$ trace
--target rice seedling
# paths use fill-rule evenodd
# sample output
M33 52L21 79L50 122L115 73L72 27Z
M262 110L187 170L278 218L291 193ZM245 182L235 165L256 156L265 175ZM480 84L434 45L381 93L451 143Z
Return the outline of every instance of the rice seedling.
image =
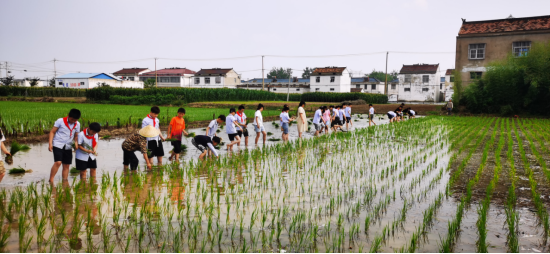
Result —
M20 166L18 166L18 167L10 169L8 172L8 174L22 174L26 173L26 170Z
M19 152L22 151L26 151L30 150L30 147L27 145L23 145L14 140L15 141L12 141L10 148L10 154L12 155L7 155L5 159L5 160L8 165L12 165L13 163L13 156Z

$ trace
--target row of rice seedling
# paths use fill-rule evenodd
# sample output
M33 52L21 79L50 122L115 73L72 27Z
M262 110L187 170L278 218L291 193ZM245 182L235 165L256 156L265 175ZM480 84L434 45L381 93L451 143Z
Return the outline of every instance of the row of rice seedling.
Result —
M511 183L508 189L508 193L507 197L505 210L506 216L506 223L508 227L507 242L509 251L515 253L519 253L519 241L518 237L519 231L519 214L516 209L517 198L516 195L516 185L517 179L515 167L515 160L513 156L513 146L514 142L512 138L512 127L510 126L510 122L507 118L506 123L506 130L508 142L507 158L508 164L510 168L509 172L509 176Z
M40 87L29 87L7 86L0 86L0 96L14 96L37 97L83 97L87 94L85 89L76 89L58 88L44 87L46 88Z

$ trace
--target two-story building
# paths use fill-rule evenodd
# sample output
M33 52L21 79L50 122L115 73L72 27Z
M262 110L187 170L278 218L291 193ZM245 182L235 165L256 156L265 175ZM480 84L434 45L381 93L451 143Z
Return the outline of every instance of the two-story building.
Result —
M505 19L478 21L467 21L462 18L462 25L456 38L456 51L455 68L460 72L461 76L462 86L466 86L482 76L487 69L488 64L494 61L505 59L508 55L521 56L528 53L533 43L550 41L550 16L539 16L535 17L518 18L510 17Z
M241 82L240 75L233 70L233 68L214 68L212 69L202 69L195 74L193 80L192 87L199 88L236 88Z
M173 67L175 68L167 68L155 71L146 72L139 75L139 80L144 82L149 79L153 79L157 78L157 87L190 87L192 82L192 78L196 72L185 68Z
M310 92L328 92L349 93L351 88L351 76L349 72L346 67L336 67L322 67L314 69L310 76Z
M455 69L447 69L445 75L445 80L444 85L441 91L444 93L444 99L445 101L449 101L449 99L452 99L452 95L454 94L453 86L454 88L454 73Z
M152 71L147 68L139 68L133 67L135 68L123 68L123 69L113 73L113 75L123 80L134 81L138 81L139 79L139 75Z
M351 89L355 88L356 89L361 88L363 92L367 93L380 94L384 94L384 86L385 84L379 80L375 78L369 77L352 77L351 80Z
M440 94L440 81L439 64L414 64L412 65L403 65L398 75L399 82L397 96L397 101L412 102L439 102Z

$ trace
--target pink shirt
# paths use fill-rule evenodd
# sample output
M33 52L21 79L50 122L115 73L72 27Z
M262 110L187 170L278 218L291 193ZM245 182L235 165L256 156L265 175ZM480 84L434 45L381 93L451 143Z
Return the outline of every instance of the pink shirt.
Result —
M324 115L322 116L324 121L330 121L330 117L331 113L330 115L330 110L324 110L326 111L322 114Z

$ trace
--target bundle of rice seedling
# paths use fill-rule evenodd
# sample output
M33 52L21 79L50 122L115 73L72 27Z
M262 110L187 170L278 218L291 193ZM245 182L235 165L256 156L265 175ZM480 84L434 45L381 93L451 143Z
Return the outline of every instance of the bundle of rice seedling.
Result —
M76 167L71 167L70 171L68 172L72 174L79 173L79 170L76 169Z
M106 135L102 137L100 138L102 139L109 139L112 137L110 135Z
M185 152L187 149L187 145L183 144L182 143L181 148L182 152Z
M11 174L18 174L25 173L26 171L26 170L19 166L20 167L10 169L8 173Z
M191 133L188 133L187 137L192 138L193 138L197 135L193 132L189 132Z
M273 142L282 140L278 138L271 138L267 140L269 141L273 141Z
M165 139L165 141L170 142L177 141L179 140L175 138L171 138L169 139Z
M13 156L20 151L27 151L31 148L30 147L26 145L22 145L15 141L12 141L10 149L10 151L11 157L10 155L6 156L5 160L8 165L12 165L13 163Z
M271 132L267 132L268 137L269 136L273 135L273 133Z

